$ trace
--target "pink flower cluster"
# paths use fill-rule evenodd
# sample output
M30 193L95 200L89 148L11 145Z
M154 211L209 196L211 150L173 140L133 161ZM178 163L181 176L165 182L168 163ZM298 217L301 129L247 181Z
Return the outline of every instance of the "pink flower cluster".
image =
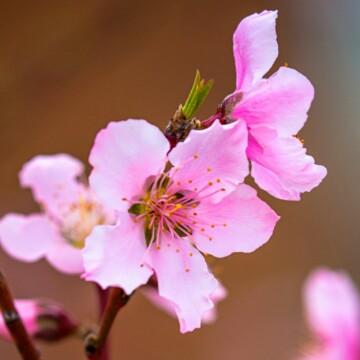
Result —
M214 304L225 296L225 290L209 269L204 254L221 258L236 252L252 252L267 242L271 236L279 217L257 194L255 190L244 182L251 163L251 173L260 187L280 199L299 200L300 194L317 186L326 175L326 168L315 164L295 135L304 125L314 93L311 83L297 71L284 67L267 79L263 77L275 61L278 51L275 27L277 11L266 11L246 17L236 29L233 41L236 70L236 90L223 101L223 112L202 130L192 130L186 140L171 148L168 140L160 130L145 120L129 120L111 123L97 135L89 160L93 168L88 185L78 179L84 169L79 161L67 155L38 156L25 165L20 174L21 184L32 189L35 198L43 208L41 213L26 216L14 214L5 215L0 224L1 245L11 255L23 261L34 261L44 257L56 268L65 273L82 273L84 279L98 283L102 287L121 287L128 295L155 276L159 291L145 290L148 297L179 319L181 332L191 331L213 318Z
M306 313L309 325L314 335L315 344L301 360L358 360L360 357L360 295L348 275L342 272L331 271L325 268L320 268L313 272L307 280L304 289L304 298Z

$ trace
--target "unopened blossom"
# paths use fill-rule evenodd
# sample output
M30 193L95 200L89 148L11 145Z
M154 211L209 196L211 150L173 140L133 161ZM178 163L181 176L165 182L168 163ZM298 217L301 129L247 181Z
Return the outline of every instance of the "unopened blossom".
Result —
M7 253L16 259L27 262L33 262L45 257L50 264L60 271L66 273L80 273L84 270L81 253L85 239L96 225L110 221L111 217L96 200L93 194L86 185L79 180L84 170L83 165L80 161L66 154L37 156L25 164L19 174L21 186L31 188L34 198L42 208L41 212L28 215L9 213L0 220L0 243Z
M165 311L167 313L172 316L176 316L176 309L173 303L165 298L160 296L155 288L151 287L147 287L142 289L142 293L156 306L161 310ZM227 291L219 282L216 290L212 293L211 298L212 302L214 303L214 307L209 310L202 315L201 322L203 324L211 324L216 320L217 316L217 303L225 299L227 295Z
M128 294L147 282L154 273L157 279L159 295L172 303L180 323L182 333L200 327L203 317L213 306L213 299L220 285L209 270L202 253L223 257L235 252L251 252L268 241L279 218L271 208L257 197L254 189L241 183L248 173L248 164L245 153L247 134L243 123L235 123L223 126L216 122L207 129L199 131L193 130L185 141L179 144L169 153L169 143L161 131L144 120L128 120L111 123L97 135L90 157L93 168L90 178L90 186L104 205L117 213L117 225L97 226L87 239L84 251L85 279L96 282L104 288L111 286L121 287Z
M347 274L343 272L332 271L325 268L320 268L313 272L306 281L304 289L304 300L306 313L309 326L313 333L315 344L301 360L358 360L360 357L360 295L358 291Z
M48 341L57 341L66 337L72 334L77 330L78 326L77 324L61 306L53 302L46 300L33 299L29 300L19 299L15 301L15 307L24 325L27 332L30 336L39 340ZM11 336L0 313L0 338L7 340L11 340Z
M236 90L224 100L222 108L222 120L227 123L237 120L246 124L248 135L247 155L251 163L251 174L260 187L275 197L286 200L299 200L301 193L309 191L318 185L326 175L326 168L315 164L313 157L307 154L303 144L297 135L306 122L307 114L314 96L314 88L308 79L297 71L286 66L282 67L269 78L263 78L274 63L278 55L278 46L275 26L276 26L277 11L265 11L247 17L240 22L233 36L233 48L236 71Z
M32 300L18 300L15 302L15 306L19 314L28 333L32 336L39 330L39 325L37 321L37 317L39 313L39 309L36 302ZM11 340L11 336L0 313L0 338L7 340Z

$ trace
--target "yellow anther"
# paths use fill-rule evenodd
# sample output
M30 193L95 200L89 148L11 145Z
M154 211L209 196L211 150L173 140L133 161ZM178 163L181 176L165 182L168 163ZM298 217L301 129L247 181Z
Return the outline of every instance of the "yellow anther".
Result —
M156 250L160 250L162 248L160 246L156 246Z
M181 204L176 204L173 209L169 211L169 215L170 215L183 207L183 205Z
M190 257L194 255L193 254L191 251L189 254Z
M209 181L208 184L210 186L214 185L213 184L213 182Z
M220 183L221 181L220 177L219 179L218 177L216 180L217 183Z
M210 168L209 166L207 169L208 172L211 172L212 170L211 166Z

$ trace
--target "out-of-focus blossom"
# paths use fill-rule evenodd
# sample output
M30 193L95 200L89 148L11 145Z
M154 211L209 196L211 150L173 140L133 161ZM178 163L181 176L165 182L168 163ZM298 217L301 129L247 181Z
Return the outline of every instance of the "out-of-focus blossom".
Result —
M32 337L38 340L48 341L58 341L72 334L76 331L78 326L74 320L64 310L60 305L46 300L16 300L15 305L16 309L19 314L28 333ZM1 315L0 316L0 337L6 340L11 340L11 336Z
M23 215L11 213L3 217L0 222L0 243L8 254L22 261L33 262L45 257L57 270L66 273L81 273L83 269L81 250L83 248L85 239L96 225L110 221L111 217L97 201L91 191L79 179L83 172L83 164L78 160L66 154L44 156L37 156L24 165L20 173L20 181L22 186L31 188L34 198L42 206L42 212L29 215Z
M309 326L313 333L316 342L307 355L302 358L304 360L358 360L360 357L360 295L349 277L343 272L339 272L331 271L325 268L320 268L312 273L306 281L304 289L304 300L307 318Z
M236 90L224 100L222 112L223 121L227 123L237 120L245 123L248 130L248 138L247 155L251 163L251 173L258 185L273 196L286 200L299 200L301 193L311 190L318 185L326 175L326 168L315 164L313 157L307 155L302 142L296 135L306 122L307 114L314 96L313 86L307 78L296 70L286 67L282 67L269 78L263 78L275 61L278 55L278 47L275 28L277 15L277 11L264 11L247 17L240 22L233 36L233 47L236 71Z
M248 173L248 164L245 153L247 134L243 123L234 123L222 127L217 121L209 128L199 131L193 130L185 141L179 144L169 153L169 143L159 129L143 120L128 120L111 124L98 134L90 156L90 162L94 168L90 177L90 185L105 206L116 211L118 219L116 226L98 226L87 239L84 251L85 279L95 281L103 287L116 286L123 288L127 294L148 281L152 273L156 274L160 296L171 302L179 319L182 333L199 327L204 316L213 306L213 297L219 284L209 270L201 252L223 257L235 252L251 252L268 241L279 218L270 207L258 198L252 188L244 184L239 185Z
M176 316L176 309L173 303L169 301L163 297L159 296L157 289L148 286L142 289L142 293L156 306L167 313L172 316ZM216 320L217 316L217 311L216 307L219 302L226 298L227 294L227 290L222 286L219 282L218 285L214 292L210 297L214 304L214 307L209 310L202 315L201 324L211 324Z

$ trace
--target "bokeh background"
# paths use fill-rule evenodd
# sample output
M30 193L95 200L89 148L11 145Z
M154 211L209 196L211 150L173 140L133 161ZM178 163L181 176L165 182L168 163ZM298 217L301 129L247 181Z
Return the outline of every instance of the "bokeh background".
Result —
M86 160L96 132L110 121L131 117L148 119L163 128L179 104L185 99L193 78L195 69L199 68L205 77L215 79L215 86L201 112L203 116L211 114L220 100L234 88L234 69L232 55L232 33L240 19L254 12L266 9L279 9L278 32L280 55L274 69L286 62L307 75L316 86L316 97L310 113L310 119L301 134L311 154L328 167L329 175L321 186L296 203L282 202L260 193L282 217L271 241L252 255L233 255L215 267L230 295L219 307L219 318L216 324L187 335L179 335L177 322L155 308L138 293L118 317L113 333L112 347L115 359L288 360L294 358L308 337L302 310L301 289L304 279L315 266L322 265L346 269L359 284L360 279L359 244L359 221L360 209L359 182L360 128L358 116L360 108L359 94L360 82L360 2L348 0L258 1L253 0L181 1L112 0L108 1L13 1L0 2L0 216L10 211L28 213L37 209L29 192L18 186L17 174L23 163L35 155L66 152ZM96 319L94 292L92 286L76 278L59 274L43 262L31 265L15 262L0 250L0 266L7 276L17 297L48 297L61 301L81 319L89 324ZM75 339L69 339L56 346L40 345L45 359L83 359L81 343ZM12 344L0 342L0 359L19 359Z

